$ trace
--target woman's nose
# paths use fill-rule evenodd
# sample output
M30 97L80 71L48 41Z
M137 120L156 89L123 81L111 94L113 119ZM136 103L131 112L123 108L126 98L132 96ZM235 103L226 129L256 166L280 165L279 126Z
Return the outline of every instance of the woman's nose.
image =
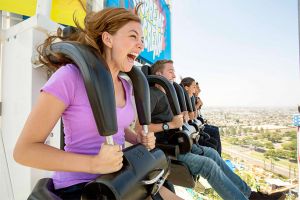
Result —
M139 41L137 45L138 45L138 47L142 52L144 48L144 43L141 39L141 41Z

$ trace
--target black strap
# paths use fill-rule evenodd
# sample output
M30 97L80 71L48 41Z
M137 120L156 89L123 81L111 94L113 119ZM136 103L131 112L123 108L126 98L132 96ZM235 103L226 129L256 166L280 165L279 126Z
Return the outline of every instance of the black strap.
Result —
M60 149L63 150L64 150L65 142L65 138L64 135L65 137L64 131L64 127L62 118L61 117L60 130Z

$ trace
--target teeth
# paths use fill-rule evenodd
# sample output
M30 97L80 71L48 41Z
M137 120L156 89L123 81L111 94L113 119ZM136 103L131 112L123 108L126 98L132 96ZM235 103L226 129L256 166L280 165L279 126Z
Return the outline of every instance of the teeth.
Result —
M136 57L138 56L138 54L133 52L131 53L130 54Z

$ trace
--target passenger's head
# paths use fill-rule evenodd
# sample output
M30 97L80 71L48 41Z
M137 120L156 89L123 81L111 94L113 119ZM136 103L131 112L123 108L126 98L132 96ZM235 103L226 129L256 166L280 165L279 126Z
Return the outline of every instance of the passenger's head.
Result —
M101 53L107 62L110 67L126 72L130 71L134 63L134 61L144 48L143 39L143 34L140 20L138 16L132 12L127 10L123 8L107 8L87 18L85 24L85 29L87 30L88 36L91 36L93 41L95 41L98 46Z
M65 41L75 41L95 48L104 58L109 66L110 70L130 71L136 58L144 48L143 39L143 34L141 25L141 21L137 14L138 10L137 8L135 13L122 8L106 8L98 12L91 12L87 14L84 20L84 28L80 27L78 22L75 21L78 29L75 32L64 37L58 32L58 36L50 38L45 42L46 46L52 44L54 39L59 38ZM42 54L43 58L46 54Z
M201 90L198 82L196 82L195 95L196 96L198 96L200 94Z
M172 82L176 79L175 72L173 65L173 61L171 60L158 60L152 65L151 69L151 73L155 75L159 75L163 76L167 79Z
M187 78L183 78L181 81L182 86L183 85L185 89L188 93L190 97L193 96L194 92L195 94L196 84L196 83L194 79L190 77L185 77Z

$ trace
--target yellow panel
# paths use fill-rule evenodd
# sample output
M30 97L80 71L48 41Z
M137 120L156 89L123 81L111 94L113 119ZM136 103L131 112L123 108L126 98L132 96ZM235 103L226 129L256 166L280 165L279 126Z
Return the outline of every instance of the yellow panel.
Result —
M6 11L14 13L28 16L32 16L35 14L36 8L37 0L0 0L0 10Z
M74 26L75 26L74 22L73 21L73 15L75 12L75 17L79 22L81 26L83 23L84 18L86 14L80 3L79 4L78 0L52 0L52 4L51 17L52 20L58 23L63 24ZM86 0L82 0L83 5L86 5Z
M68 25L75 26L75 25L73 21L73 15L75 12L75 16L81 25L83 25L83 21L86 14L84 10L79 2L79 0L52 0L52 7L50 16L52 20L58 23ZM14 13L28 16L32 16L35 14L36 10L37 0L0 0L0 10L2 10ZM86 0L82 0L83 5L86 5Z

